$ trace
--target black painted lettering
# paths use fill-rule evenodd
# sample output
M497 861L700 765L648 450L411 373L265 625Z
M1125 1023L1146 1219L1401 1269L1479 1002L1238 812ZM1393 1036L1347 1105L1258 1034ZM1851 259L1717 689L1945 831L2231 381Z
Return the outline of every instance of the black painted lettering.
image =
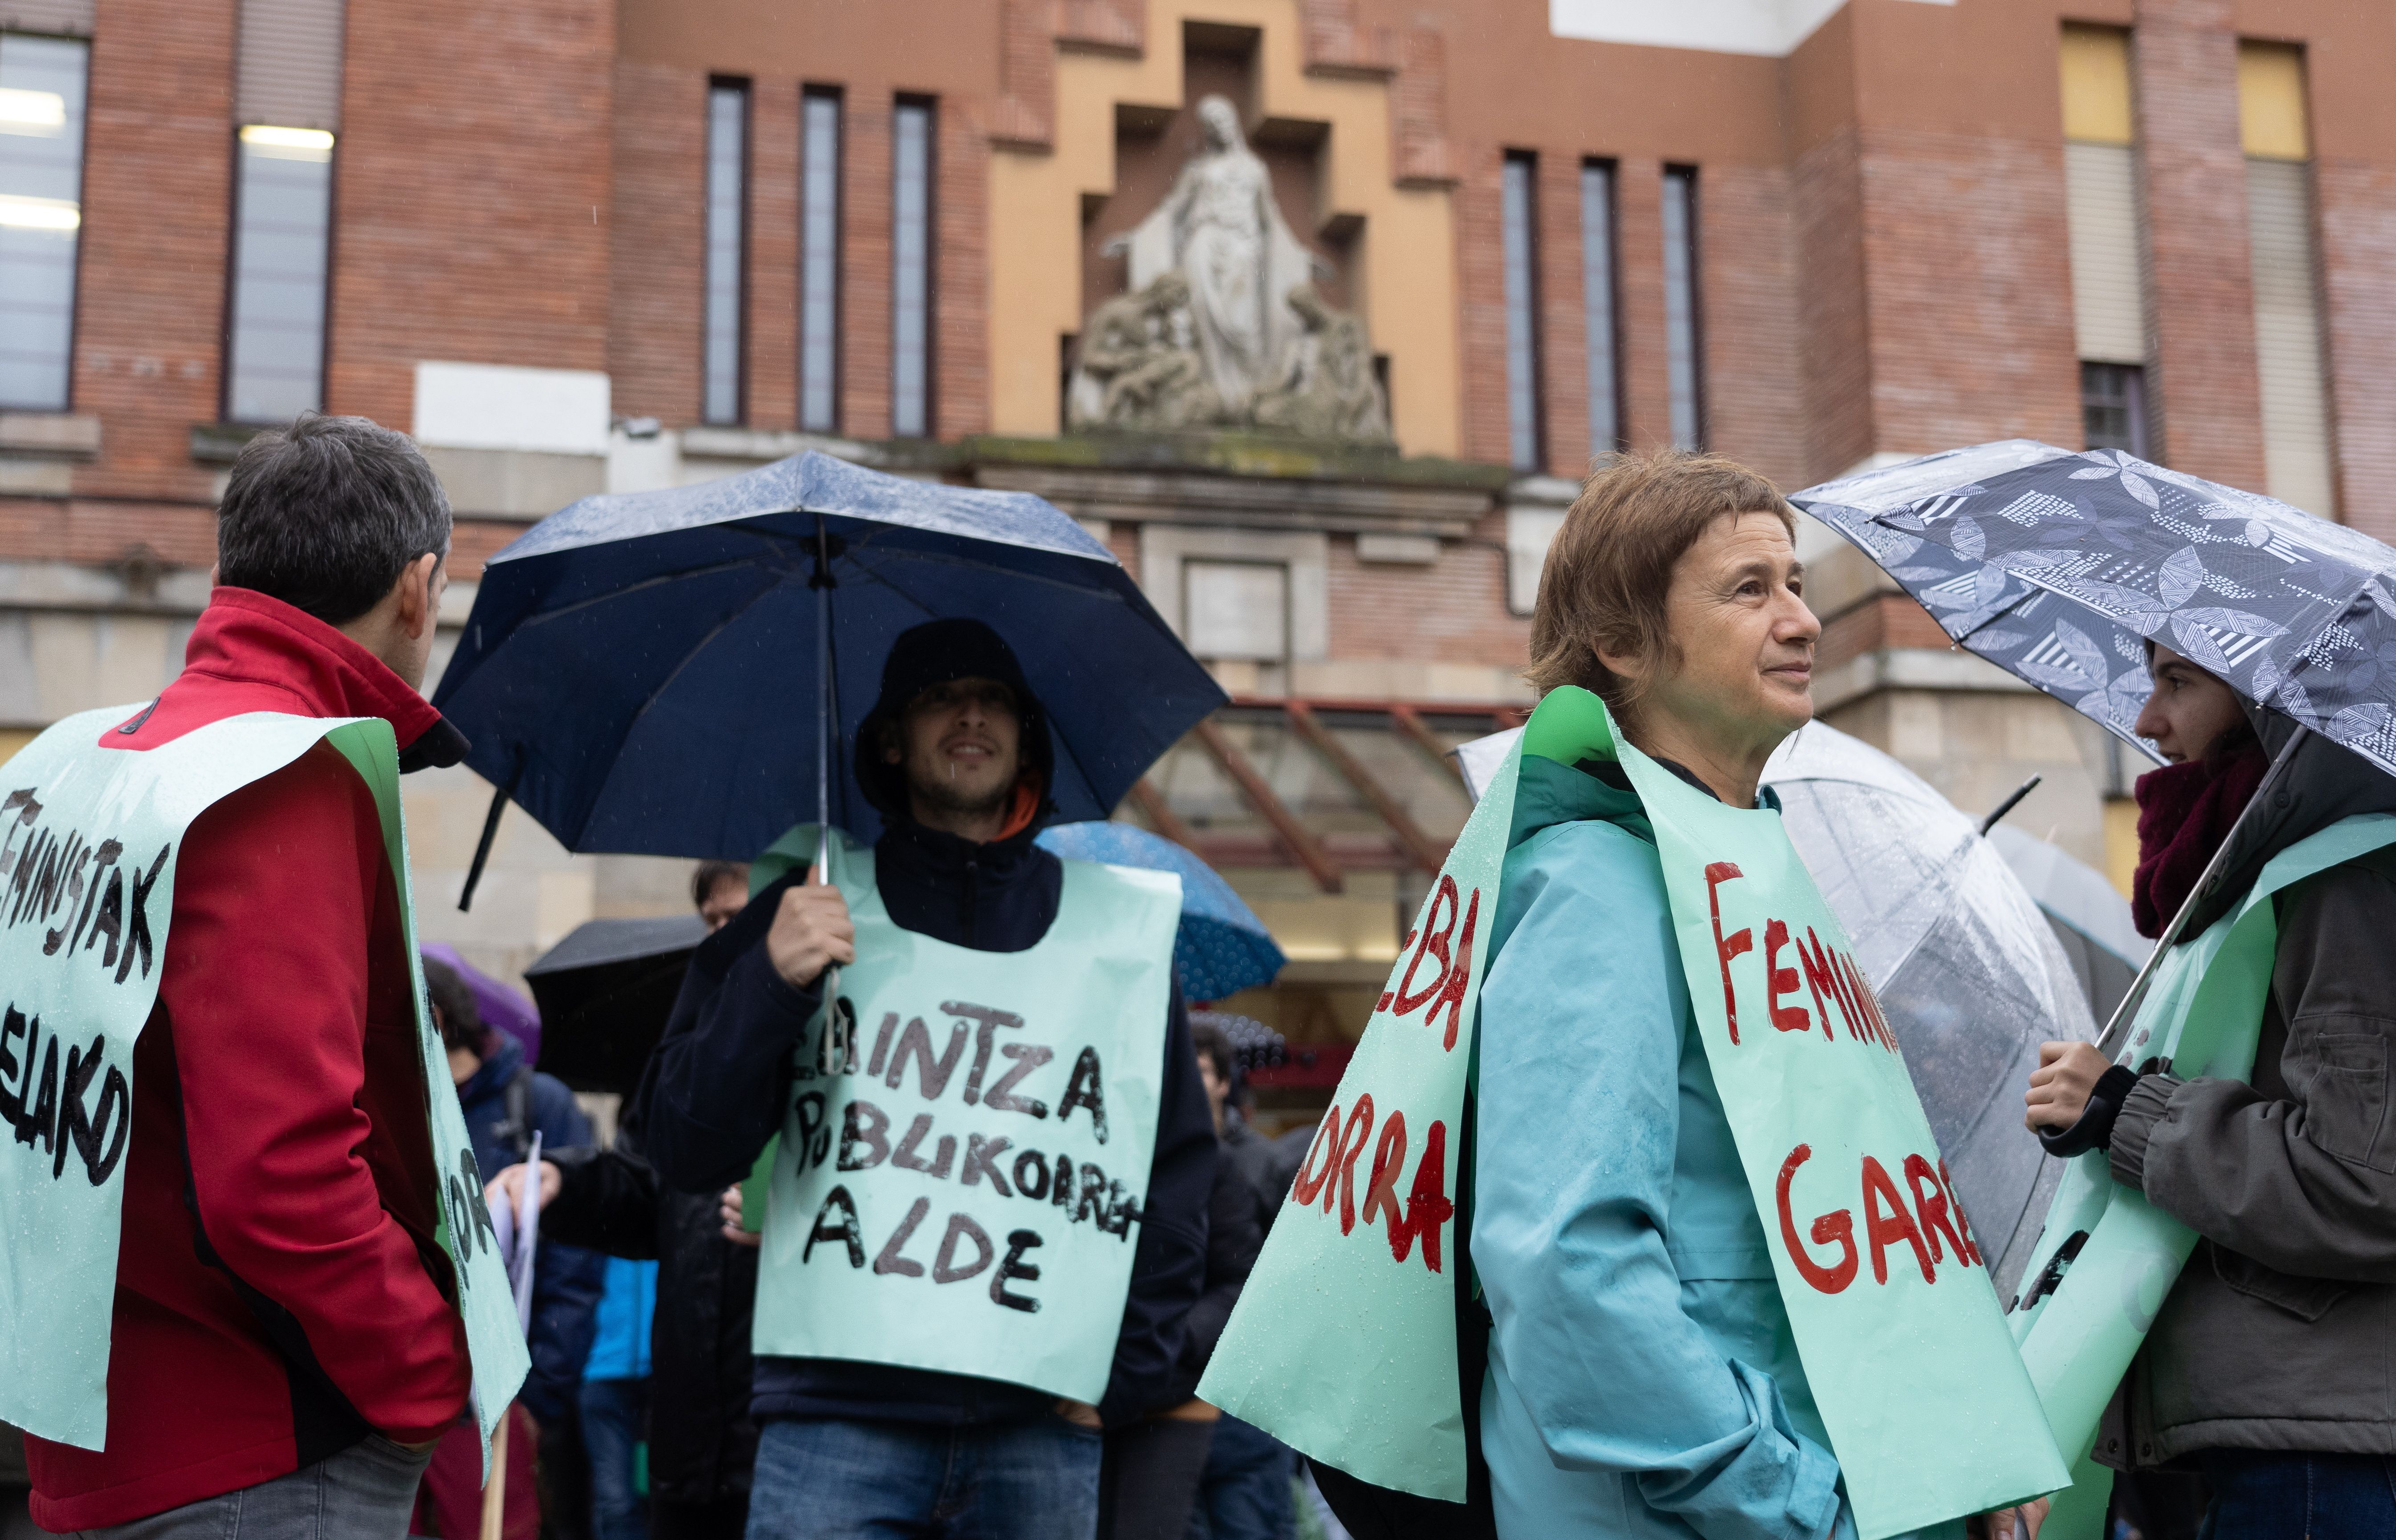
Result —
M1025 1253L1045 1243L1038 1233L1029 1229L1016 1229L1008 1235L1009 1249L993 1274L989 1294L994 1304L1027 1313L1037 1313L1041 1303L1032 1297L1009 1292L1006 1285L1011 1281L1037 1282L1041 1274L1040 1266L1022 1262Z
M1045 1119L1049 1111L1044 1101L1016 1096L1012 1089L1024 1078L1048 1063L1053 1056L1053 1050L1041 1044L1010 1042L1001 1045L1000 1053L1017 1062L983 1095L983 1105L992 1110L1022 1112L1035 1119Z
M54 1032L47 1042L38 1086L33 1092L34 1105L32 1114L20 1117L16 1133L17 1141L31 1146L38 1140L44 1154L55 1154L55 1122L59 1095L60 1042ZM33 1054L33 1038L28 1036L28 1067L30 1070Z
M815 1245L821 1241L839 1241L844 1242L851 1268L863 1268L866 1261L859 1219L854 1200L845 1187L836 1185L831 1188L819 1211L802 1254L802 1266L810 1261ZM839 1212L838 1222L828 1225L826 1221L836 1208Z
M990 1267L995 1256L995 1249L988 1234L967 1214L952 1213L935 1257L932 1278L935 1284L946 1284L971 1279ZM978 1257L969 1267L955 1266L955 1255L960 1240L972 1241L978 1252Z
M129 1083L120 1069L111 1066L106 1072L98 1109L94 1117L94 1150L98 1150L100 1134L112 1128L113 1132L104 1150L96 1161L87 1153L87 1175L93 1187L105 1186L126 1148L129 1132L131 1109Z
M830 1132L825 1093L819 1091L809 1091L799 1095L794 1105L794 1115L799 1125L798 1159L805 1162L804 1169L812 1169L821 1164L829 1152Z
M1049 1192L1049 1200L1052 1205L1063 1209L1072 1204L1074 1178L1074 1164L1066 1154L1059 1152L1056 1158L1053 1181Z
M962 1186L974 1186L985 1176L999 1196L1009 1197L1013 1194L1006 1180L997 1163L998 1159L1010 1146L1010 1141L1004 1137L992 1139L978 1134L969 1134L965 1161L959 1178Z
M9 1045L15 1039L28 1035L28 1021L21 1010L11 1003L0 1015L0 1120L5 1120L12 1129L23 1113L24 1084L20 1083L20 1063ZM30 1079L31 1052L29 1048L26 1063L27 1075Z
M1057 1110L1060 1125L1076 1106L1088 1109L1096 1140L1102 1145L1108 1140L1108 1123L1104 1106L1099 1058L1094 1046L1085 1045L1080 1051L1071 1074L1067 1090Z
M133 965L138 949L142 976L146 978L153 966L153 946L147 916L146 904L172 849L171 843L162 846L147 874L134 878L128 908L127 927L122 955L113 980L120 985L125 982Z
M851 1100L844 1109L844 1126L836 1169L842 1171L868 1170L882 1162L889 1154L887 1116L872 1104L860 1100ZM870 1147L870 1153L859 1159L856 1149L861 1144Z
M72 1151L83 1156L87 1165L97 1159L97 1135L90 1127L85 1108L84 1095L103 1067L104 1035L96 1035L88 1049L69 1048L53 1152L53 1181L60 1178L67 1155Z
M898 1089L911 1056L916 1062L919 1090L925 1100L938 1100L962 1056L969 1034L962 1022L952 1028L948 1046L937 1060L933 1057L929 1034L922 1017L910 1018L900 1035L883 1082L893 1090Z
M82 907L66 940L71 952L83 943L83 933L96 907L104 876L113 876L112 871L123 849L121 843L113 839L103 841L97 850L94 868ZM113 936L110 951L113 952Z
M933 1116L927 1112L916 1116L891 1159L893 1166L923 1173L936 1179L944 1179L949 1175L956 1150L956 1138L952 1135L941 1135L933 1160L926 1163L919 1153L919 1147L933 1126Z
M1027 1149L1018 1155L1013 1166L1013 1175L1017 1190L1021 1195L1035 1201L1046 1198L1050 1188L1050 1176L1045 1155L1038 1151Z
M878 1029L876 1040L866 1072L869 1079L882 1077L886 1065L891 1042L899 1020L898 1013L887 1011Z
M964 1102L970 1107L978 1099L992 1051L996 1028L1002 1027L1020 1028L1025 1024L1021 1016L992 1007L982 1006L961 1001L943 1002L940 1008L943 1012L977 1022L974 1055L962 1095Z
M908 1277L921 1277L925 1270L923 1264L906 1258L900 1254L928 1212L931 1201L927 1198L918 1198L911 1206L905 1217L875 1257L872 1269L877 1275L894 1274Z
M100 965L104 970L117 962L122 936L125 880L121 870L113 874L105 898L87 946L97 943L103 935L108 938Z
M1108 1179L1101 1168L1094 1164L1085 1164L1080 1169L1078 1200L1073 1206L1071 1216L1073 1223L1095 1220L1098 1228L1107 1229L1110 1216Z

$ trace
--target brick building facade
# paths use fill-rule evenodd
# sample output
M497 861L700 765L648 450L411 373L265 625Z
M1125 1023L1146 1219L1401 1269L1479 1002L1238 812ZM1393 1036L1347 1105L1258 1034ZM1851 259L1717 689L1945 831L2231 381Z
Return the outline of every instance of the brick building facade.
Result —
M81 708L154 693L206 594L213 499L240 441L237 338L322 336L310 404L407 428L427 446L459 509L454 622L487 554L577 495L703 480L813 445L914 474L1042 492L1103 534L1244 702L1220 735L1259 772L1290 824L1243 793L1219 753L1187 745L1156 772L1162 805L1281 928L1294 969L1266 1010L1311 1036L1353 1030L1421 873L1374 790L1444 842L1465 805L1431 750L1524 703L1518 669L1543 544L1591 456L1619 445L1703 443L1796 487L1872 462L2001 436L2136 444L2173 466L2311 500L2311 511L2396 539L2396 113L2376 73L2396 53L2396 11L2331 0L1697 0L1644 7L1565 0L925 0L905 8L752 0L0 0L0 740ZM1063 376L1085 315L1125 281L1105 242L1146 215L1177 168L1201 89L1233 98L1287 222L1327 264L1326 291L1365 320L1387 382L1395 455L1272 440L1062 434ZM1852 553L1809 545L1825 619L1822 706L1977 809L2036 772L2048 783L2015 817L2091 862L2108 859L2107 805L2135 767L2076 717L1967 657ZM674 909L674 863L568 856L512 815L474 916L446 920L488 792L456 771L410 790L429 927L512 969L583 917ZM266 220L276 174L322 190L322 213ZM1308 737L1310 722L1381 767L1364 789ZM312 252L313 288L260 253Z

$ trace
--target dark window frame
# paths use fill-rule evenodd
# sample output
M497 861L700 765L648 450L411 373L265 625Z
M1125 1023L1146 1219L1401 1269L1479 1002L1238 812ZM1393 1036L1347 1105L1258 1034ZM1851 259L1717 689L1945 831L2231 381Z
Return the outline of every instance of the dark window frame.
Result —
M2151 437L2145 365L2103 362L2082 361L2080 391L2083 448L2113 447L2123 449L2137 458L2150 460ZM2091 415L2099 412L2119 412L2126 429L2121 435L2105 434L2103 444L2092 431ZM2121 387L2111 392L2098 389L2101 382Z
M798 306L799 334L797 407L798 425L802 431L839 433L844 420L845 252L846 233L846 131L845 89L833 85L807 85L802 88L799 158L800 172ZM834 110L831 226L830 314L828 325L828 410L820 423L809 421L807 377L809 341L808 266L812 253L808 238L810 140L809 105L816 100L829 101Z
M1706 333L1702 290L1703 251L1699 168L1694 165L1668 164L1663 169L1663 194L1667 210L1674 195L1673 185L1678 180L1685 189L1683 231L1686 292L1684 307L1686 314L1691 430L1685 443L1674 423L1671 435L1674 445L1701 453L1709 446L1710 433L1705 346ZM1671 232L1669 213L1663 222L1666 249L1666 356L1669 378L1671 352Z
M706 85L699 212L701 260L699 264L700 340L699 421L708 427L743 427L750 421L750 288L752 264L750 259L752 227L755 93L752 81L746 76L711 75ZM734 410L729 418L717 418L709 409L712 339L709 310L712 299L712 239L715 98L722 91L736 91L740 97L739 178L732 358Z
M89 188L92 53L95 40L91 37L23 27L0 28L7 35L73 44L82 47L84 78L83 109L77 151L75 196L77 216L73 258L70 274L70 299L65 343L65 384L55 415L73 415L77 405L77 350L81 305L84 290L82 266L87 245L81 234ZM15 405L0 401L0 410L35 415L54 415L50 408Z
M239 418L234 411L234 337L243 257L241 239L243 220L243 129L278 125L235 123L233 126L229 170L227 257L219 328L219 421L232 426L281 426L286 419L262 420ZM340 134L335 131L327 162L324 242L324 272L321 285L316 401L313 410L326 411L329 404L339 221L338 217L341 169Z
M1536 474L1547 469L1549 443L1546 420L1547 393L1542 346L1538 179L1537 153L1527 150L1507 150L1501 161L1500 208L1501 266L1506 336L1504 339L1507 418L1507 464L1516 471ZM1517 396L1515 325L1518 306L1514 291L1513 219L1506 206L1510 196L1509 185L1519 173L1522 187L1523 280L1520 307L1524 325L1523 393Z
M1605 243L1606 289L1603 310L1606 328L1607 375L1611 420L1611 433L1599 433L1594 389L1590 403L1591 456L1628 449L1630 441L1626 430L1621 265L1619 163L1612 157L1590 156L1581 162L1583 301L1587 307L1591 262L1587 244L1591 222L1587 203L1592 172L1604 179L1603 231ZM1598 374L1592 354L1588 371L1593 385Z
M938 197L939 114L936 96L899 92L893 99L891 124L891 328L890 432L893 437L909 436L935 439L938 436L938 339L939 285L938 280L939 202ZM898 336L900 251L897 232L899 206L898 124L902 114L919 111L924 116L923 217L923 330L920 364L922 381L921 432L908 434L899 428L899 339Z

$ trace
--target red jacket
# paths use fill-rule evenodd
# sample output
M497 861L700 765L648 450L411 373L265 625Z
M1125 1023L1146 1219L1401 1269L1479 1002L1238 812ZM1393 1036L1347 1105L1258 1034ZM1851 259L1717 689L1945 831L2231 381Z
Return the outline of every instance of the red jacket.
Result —
M34 1520L54 1532L118 1524L284 1475L348 1447L373 1429L407 1443L436 1438L464 1406L471 1373L448 1265L435 1241L436 1185L397 895L372 793L340 753L321 742L293 763L216 803L189 827L179 861L158 1001L138 1041L102 1453L28 1438ZM317 717L383 716L405 748L440 720L386 665L334 628L254 591L219 587L191 638L184 669L129 736L111 728L102 746L140 752L221 718L258 710Z

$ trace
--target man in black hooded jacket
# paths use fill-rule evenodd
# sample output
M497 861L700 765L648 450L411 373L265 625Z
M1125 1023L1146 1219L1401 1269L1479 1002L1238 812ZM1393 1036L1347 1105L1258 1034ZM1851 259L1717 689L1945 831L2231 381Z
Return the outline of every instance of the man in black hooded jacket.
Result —
M1097 1408L999 1381L866 1362L761 1356L754 1363L752 1413L761 1428L750 1535L828 1537L903 1533L946 1536L1086 1536L1095 1530L1100 1427L1123 1425L1187 1392L1175 1380L1186 1316L1204 1287L1216 1140L1178 990L1167 1006L1154 1151L1108 1389ZM898 926L964 949L1021 952L1039 943L1057 914L1064 872L1057 857L1034 845L1051 771L1048 727L1010 649L979 621L950 620L922 624L899 637L885 665L882 695L857 736L857 777L886 822L874 852L877 891ZM854 961L853 934L839 890L793 872L762 891L739 916L699 947L637 1099L648 1158L665 1182L691 1192L713 1192L746 1175L792 1103L792 1052L817 1008L823 969Z

